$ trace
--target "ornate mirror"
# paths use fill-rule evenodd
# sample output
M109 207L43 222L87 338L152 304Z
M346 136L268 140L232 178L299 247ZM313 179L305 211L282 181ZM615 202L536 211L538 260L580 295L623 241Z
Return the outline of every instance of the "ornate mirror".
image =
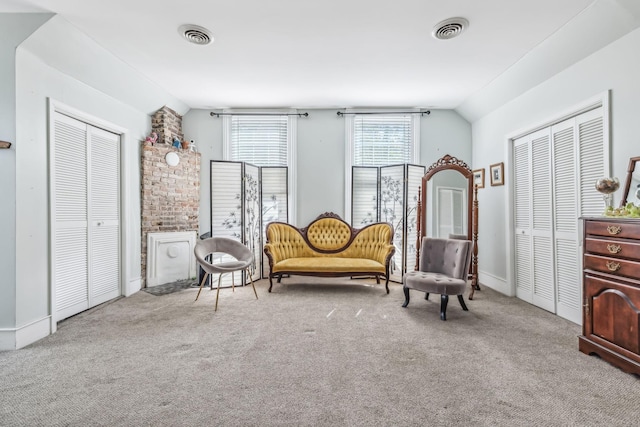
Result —
M630 159L627 173L627 177L623 194L620 207L624 207L628 202L632 202L638 206L640 203L640 168L636 169L636 163L640 162L640 157L632 157Z
M466 163L447 154L430 166L423 177L418 202L418 236L416 262L416 271L418 267L418 262L420 254L420 242L423 237L450 238L463 237L473 242L473 254L470 274L472 283L469 299L473 299L474 290L478 289L477 274L477 256L478 212L477 189L473 182L473 173Z

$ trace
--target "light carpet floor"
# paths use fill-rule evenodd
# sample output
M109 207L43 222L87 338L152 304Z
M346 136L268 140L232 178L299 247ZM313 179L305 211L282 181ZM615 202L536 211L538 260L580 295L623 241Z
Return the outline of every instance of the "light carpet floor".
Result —
M258 301L249 287L221 290L218 312L214 312L215 292L206 289L195 303L196 288L158 296L143 292L107 303L59 323L58 332L24 349L0 353L0 426L404 426L640 426L640 380L595 357L578 352L579 326L514 298L506 297L485 287L467 304L470 311L463 312L455 298L450 298L447 322L439 321L439 295L426 302L421 293L413 292L409 308L400 307L404 299L401 284L390 284L390 295L372 281L292 277L274 285L273 293L267 293L268 281L257 281Z

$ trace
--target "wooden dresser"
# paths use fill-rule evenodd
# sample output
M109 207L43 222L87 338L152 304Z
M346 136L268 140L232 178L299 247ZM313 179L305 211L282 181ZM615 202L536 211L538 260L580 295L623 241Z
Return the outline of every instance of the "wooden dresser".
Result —
M579 350L587 354L594 354L628 372L640 375L640 219L619 219L603 217L582 218L584 227L583 256L583 334L579 338Z

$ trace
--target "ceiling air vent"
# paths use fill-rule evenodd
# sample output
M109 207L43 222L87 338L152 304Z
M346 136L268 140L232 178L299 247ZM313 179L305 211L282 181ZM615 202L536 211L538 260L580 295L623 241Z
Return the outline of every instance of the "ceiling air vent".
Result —
M213 41L213 37L208 29L195 25L189 25L183 25L179 27L178 32L188 41L195 44L200 45L205 45L209 44Z
M457 18L452 18L442 21L435 26L432 33L433 37L437 39L445 40L450 39L456 37L466 30L470 23L464 18L456 17Z

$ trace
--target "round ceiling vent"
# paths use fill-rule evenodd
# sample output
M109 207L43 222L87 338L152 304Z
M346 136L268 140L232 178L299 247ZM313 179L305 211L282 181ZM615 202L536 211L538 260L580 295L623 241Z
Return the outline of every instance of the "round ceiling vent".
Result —
M442 21L435 26L433 30L432 34L436 39L447 40L456 37L466 30L470 23L464 18L456 17L457 18L452 18Z
M195 25L187 24L179 27L178 32L188 41L195 44L200 45L205 45L209 44L213 41L213 37L210 32L210 31L205 28Z

